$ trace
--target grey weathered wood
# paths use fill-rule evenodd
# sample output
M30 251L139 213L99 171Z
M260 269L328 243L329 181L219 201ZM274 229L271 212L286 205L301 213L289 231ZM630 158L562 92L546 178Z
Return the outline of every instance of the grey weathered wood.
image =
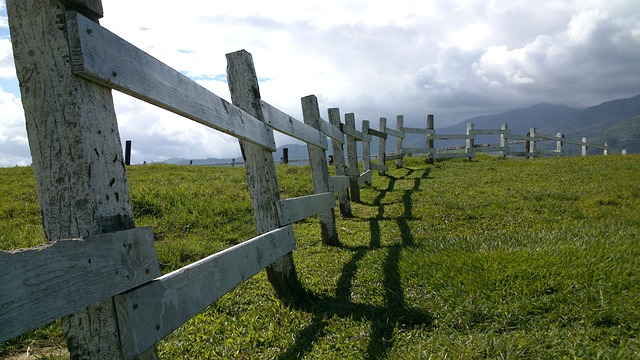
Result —
M434 115L430 114L427 117L427 123L426 130L427 128L426 137L426 148L433 151L434 147L435 147L434 143L434 139L433 137L435 133L434 122ZM431 155L432 152L427 152L426 161L428 164L432 164L434 159Z
M133 358L140 354L238 285L257 273L277 259L291 252L295 247L292 226L287 226L266 233L195 262L182 268L162 276L151 282L117 296L116 300L119 322L122 318L120 334L124 352L127 358Z
M344 133L340 129L341 124L339 120L338 123L334 124L321 119L320 123L321 127L323 133L333 140L338 142L341 144L345 144L345 137ZM332 109L328 109L329 114ZM339 116L339 110L338 113Z
M308 156L314 185L315 193L318 194L329 192L329 176L326 152L321 148L308 144ZM335 215L332 208L318 212L318 218L321 230L321 239L324 245L338 245L339 243ZM320 124L321 120L319 110L318 102L315 95L309 95L301 99L302 110L305 123L315 129L320 130Z
M433 153L433 158L436 159L458 158L472 158L476 156L476 154L474 153L466 154L468 153Z
M403 148L403 153L406 154L429 154L434 152L434 149L424 148Z
M346 116L350 114L346 114L345 117L345 124L341 125L341 130L345 135L353 138L358 141L362 141L363 137L363 133L359 131L356 130L355 127L346 126ZM354 118L354 122L355 124L355 120Z
M470 134L475 135L496 135L503 134L504 132L504 130L498 129L483 129L479 130L473 129L470 133Z
M381 131L370 128L369 127L368 133L370 136L374 136L386 140L388 136L387 135L387 134Z
M328 145L326 135L320 131L313 128L276 108L262 100L261 104L265 122L270 125L273 129L297 139L324 149L328 149Z
M582 137L582 156L587 156L588 148L587 142L587 138L586 137Z
M68 10L76 10L94 21L103 17L103 9L101 0L62 0L61 2L65 5Z
M435 134L430 137L434 140L462 140L475 139L475 135L459 134Z
M530 136L526 136L513 134L508 135L508 139L520 140L527 141L535 141L539 139L540 138ZM513 141L512 143L514 143ZM579 142L578 144L580 144Z
M71 11L67 13L67 22L73 70L77 75L122 92L235 137L261 145L273 151L277 150L271 130L261 121L231 104L192 80L78 13Z
M280 201L282 220L287 225L307 218L323 211L329 210L336 206L335 205L336 201L334 192L326 192L324 193L316 194L312 195L286 199Z
M500 136L500 146L505 148L507 150L501 151L501 155L503 159L507 157L509 150L510 152L510 148L508 144L508 137L511 133L509 127L508 129L508 124L504 123L506 124L501 124L501 130L502 132Z
M404 125L404 119L403 115L397 115L397 119L396 124L398 134L399 132L403 136L397 136L395 144L396 144L395 149L395 155L400 157L395 159L397 167L402 167L403 163L403 145L404 134L402 130Z
M379 175L384 175L387 170L385 165L386 161L386 141L387 135L383 133L384 137L380 137L378 140L378 155L377 159L380 166L376 169ZM384 116L379 119L379 127L381 130L386 129L387 120Z
M272 153L262 146L241 139L240 143L245 159L245 168L250 195L252 202L257 233L262 234L278 228L280 223L279 204L280 199L279 188ZM252 57L248 52L242 50L226 55L228 83L233 103L259 120L264 119L261 106L259 86ZM278 296L285 297L298 294L302 289L297 276L292 253L287 253L266 268L267 276ZM274 134L271 132L271 142Z
M473 136L466 139L466 145L465 152L469 154L474 152L475 142L475 135L473 135L474 128L474 124L472 123L468 123L467 125L467 129L466 131L468 136ZM469 160L471 160L471 157L469 157Z
M366 171L358 177L358 183L361 184L365 183L370 184L372 180L372 170L367 170L369 171Z
M384 133L388 136L392 136L394 137L403 139L405 134L398 130L386 127L384 130Z
M351 201L358 202L360 201L360 189L358 181L358 176L361 174L358 167L356 137L352 134L356 133L355 126L355 116L352 112L345 114L345 122L342 129L346 136L347 148L347 174L350 178L350 195ZM360 133L359 139L362 140L362 133Z
M379 172L379 174L384 174L384 172L388 171L388 167L385 165L380 164L376 163L372 163L371 166L371 170L374 170Z
M85 239L63 240L48 243L40 247L7 252L0 251L0 263L3 267L0 277L0 338L1 342L72 313L76 311L144 283L160 275L157 259L153 242L153 233L149 227L91 236Z
M370 126L370 120L363 120L362 123L363 134L366 134L363 138L362 143L363 171L371 170L371 152L370 147L371 143Z
M347 190L349 187L349 177L347 176L333 176L329 178L329 185L330 191L334 192L336 191ZM342 214L346 216L348 215ZM347 195L348 197L348 192Z
M393 153L389 154L390 153L386 154L386 160L390 161L395 160L400 160L405 156L401 153ZM402 166L401 164L399 165L395 165L398 166Z
M530 132L529 133L532 140L530 140L528 145L529 145L528 149L527 149L529 153L534 154L536 153L537 147L536 147L538 139L536 135L536 128L530 128Z
M111 93L109 89L73 75L71 67L67 28L64 23L65 9L57 0L8 0L6 3L17 75L19 81L45 234L48 240L84 238L90 235L134 228L121 143ZM62 326L72 358L117 359L122 357L113 299L109 298L62 319Z
M421 134L427 134L431 133L431 134L435 133L435 130L431 129L422 128L404 127L403 126L402 130L404 133Z
M508 147L496 146L481 146L476 145L473 151L476 152L493 152L504 151L508 151L509 149Z
M334 164L336 177L330 179L330 187L331 191L337 191L338 200L341 214L348 217L352 216L352 211L348 191L348 178L346 178L347 186L336 186L335 182L338 177L343 178L347 174L346 169L344 149L345 135L339 130L341 125L341 116L338 108L330 108L328 111L329 123L330 128L337 130L340 135L336 135L341 141L332 136L332 149L334 157ZM327 133L327 129L323 128L323 132ZM320 123L325 125L325 122Z

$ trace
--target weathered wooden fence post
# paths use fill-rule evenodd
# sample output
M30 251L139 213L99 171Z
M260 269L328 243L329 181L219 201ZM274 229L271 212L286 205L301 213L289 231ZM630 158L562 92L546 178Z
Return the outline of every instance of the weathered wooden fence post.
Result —
M378 139L378 157L377 155L378 164L384 166L386 162L386 138L380 136ZM384 133L386 128L387 120L384 116L379 119L379 131ZM385 175L385 170L378 170L378 175Z
M283 153L282 162L284 164L288 164L289 160L289 149L285 147L285 148L282 149Z
M501 149L502 147L503 149L501 152L501 156L504 160L506 158L509 152L509 150L504 150L504 148L508 148L509 146L508 141L508 137L509 133L508 124L504 123L506 124L501 124L500 145Z
M609 146L607 142L605 142L604 145L603 155L605 155L605 156L609 154Z
M434 127L434 115L430 114L427 117L427 122L426 143L427 151L431 150L431 151L435 153L433 136L435 132ZM434 157L433 153L427 153L426 160L428 164L434 164Z
M370 126L370 120L362 120L362 142L363 164L363 173L371 170L371 149L370 149L372 137L369 132ZM366 183L367 185L371 185L371 182L367 180Z
M403 152L403 138L401 137L396 137L395 144L396 144L395 149L396 154L398 154L402 156ZM405 133L403 131L403 125L404 119L403 115L397 115L396 126L397 131ZM403 166L403 158L401 157L397 159L396 160L396 167L400 168L401 167Z
M65 10L75 9L94 19L102 18L102 5L100 1L6 0L16 69L20 87L45 234L48 240L83 238L94 234L107 233L135 227L117 122L110 89L72 75L67 29L65 25ZM118 321L113 298L109 298L62 319L62 327L72 359L122 359L123 355L119 337ZM144 357L153 358L156 352L152 348Z
M261 146L246 141L240 140L241 145L245 159L245 166L249 190L252 201L257 231L259 235L278 228L280 224L279 203L280 198L279 189L273 158L271 151ZM264 121L260 99L259 86L251 54L244 50L226 54L228 83L233 104L239 107L258 119ZM277 260L266 268L267 275L278 296L284 297L294 295L302 289L298 280L292 252ZM273 130L269 129L273 140Z
M131 166L131 148L132 144L131 140L127 140L125 143L125 165L129 166L130 164Z
M529 148L528 150L529 154L535 158L536 154L536 148L537 150L536 143L536 128L530 128L529 136L531 137L529 144Z
M588 148L587 142L587 138L586 137L582 137L582 156L587 156Z
M346 176L346 170L344 149L343 144L336 140L332 140L332 150L334 157L334 161L335 171L337 176ZM347 188L338 190L338 198L341 214L347 217L351 217L352 215L351 205ZM329 123L340 130L341 118L339 108L332 108L328 109Z
M565 136L562 132L558 132L556 136L560 139L556 141L556 151L561 155L565 154L564 153L564 142Z
M360 174L359 173L357 157L357 153L356 138L346 133L347 143L347 155L348 161L347 172L350 182L350 192L351 200L355 202L360 202L360 191L358 178ZM344 127L355 132L355 116L353 113L345 114L345 122Z
M309 144L307 144L309 161L316 194L329 192L329 175L325 149ZM321 239L323 244L335 246L339 244L337 229L333 209L329 209L318 213L318 217L321 229ZM321 121L317 99L316 95L309 95L301 99L304 123L321 132L320 120Z
M470 155L468 159L470 161L472 160L472 156L474 151L475 140L472 138L474 129L474 124L472 123L468 123L467 125L466 134L468 137L466 140L466 145L465 152Z

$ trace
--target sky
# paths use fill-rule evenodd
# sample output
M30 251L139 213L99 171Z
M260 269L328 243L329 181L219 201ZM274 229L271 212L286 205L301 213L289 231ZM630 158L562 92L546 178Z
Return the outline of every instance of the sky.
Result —
M640 1L636 0L477 0L304 0L239 0L231 1L103 0L104 14L101 25L189 77L224 99L230 100L226 79L226 54L242 49L252 52L263 99L302 121L300 98L313 94L318 97L322 118L327 119L326 108L339 107L342 114L353 112L359 125L366 118L376 128L380 117L388 117L389 127L394 127L396 115L404 115L405 126L425 127L427 113L435 115L436 128L455 124L475 116L498 113L542 103L560 104L580 108L596 105L605 101L640 94ZM115 91L114 100L122 142L132 140L132 163L153 162L175 157L190 159L240 157L240 149L236 139L181 118ZM31 160L11 47L5 0L0 0L0 167L31 164ZM289 137L276 135L277 146L293 142Z

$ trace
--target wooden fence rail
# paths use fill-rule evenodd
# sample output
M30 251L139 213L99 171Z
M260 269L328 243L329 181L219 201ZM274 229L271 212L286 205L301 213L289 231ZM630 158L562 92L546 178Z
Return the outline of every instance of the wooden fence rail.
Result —
M473 158L477 152L499 151L505 156L521 155L511 151L509 145L527 141L525 156L547 155L551 152L537 150L537 142L554 140L558 145L553 154L562 154L565 145L582 145L584 155L589 147L609 147L591 143L566 140L560 133L556 136L537 134L533 128L527 136L513 135L505 124L500 130L478 130L470 123L465 134L438 134L434 128L434 115L428 115L426 129L404 127L404 116L398 115L395 129L387 126L387 118L381 117L376 131L366 119L357 131L354 113L346 113L342 124L339 108L328 109L329 122L321 118L317 98L312 95L301 98L303 121L298 120L262 100L252 58L246 50L227 54L227 73L232 104L100 26L96 20L102 16L101 0L71 0L42 2L38 0L7 0L15 60L34 159L34 166L48 245L35 249L0 252L0 258L6 269L0 276L0 342L62 317L71 356L110 359L155 358L154 344L249 277L266 268L268 278L279 296L294 295L301 290L292 253L296 246L292 224L311 216L318 216L323 244L339 245L334 212L337 197L342 215L351 217L351 201L360 201L360 186L371 183L373 170L382 175L388 170L387 161L395 160L398 167L407 154L426 154L427 159L458 157ZM110 90L117 90L237 138L242 149L258 236L160 277L151 228L135 229L122 152ZM275 149L274 130L306 142L315 194L281 200L273 156ZM465 140L464 153L441 152L434 148L434 140ZM425 134L426 147L405 147L407 134ZM476 144L476 135L500 134L500 145ZM330 145L334 155L336 175L330 178L326 158ZM109 331L94 331L87 319L99 319L100 326L109 326ZM378 142L377 162L371 163L371 143L374 137ZM387 153L386 142L395 137L395 153ZM358 165L358 141L362 146L363 170ZM52 78L63 80L46 88ZM60 19L66 19L66 26L60 26Z

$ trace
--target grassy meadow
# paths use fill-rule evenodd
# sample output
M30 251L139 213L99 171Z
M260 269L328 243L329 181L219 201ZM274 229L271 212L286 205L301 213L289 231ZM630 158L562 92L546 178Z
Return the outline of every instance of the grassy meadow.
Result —
M328 359L374 359L577 358L640 359L640 155L623 156L575 157L526 160L481 156L474 161L454 160L427 165L422 158L406 158L403 169L391 164L386 176L373 175L373 185L361 188L362 203L353 204L353 218L336 217L341 246L329 247L320 244L320 229L315 217L294 225L297 247L294 254L298 275L307 293L295 299L277 299L263 272L245 282L159 343L157 349L161 359ZM137 226L153 226L162 273L166 273L256 235L244 168L147 165L127 167ZM0 168L0 250L38 245L44 241L32 168ZM55 323L0 344L0 358L34 347L65 347L59 324ZM309 167L279 165L277 169L283 199L313 193Z

